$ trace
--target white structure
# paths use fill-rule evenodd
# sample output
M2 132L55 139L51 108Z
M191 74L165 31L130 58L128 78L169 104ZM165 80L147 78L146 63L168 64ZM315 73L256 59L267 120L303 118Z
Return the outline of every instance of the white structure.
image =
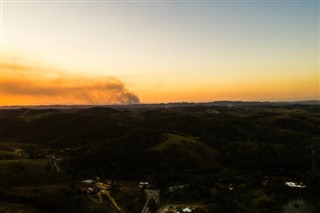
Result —
M141 181L140 183L139 181L139 187L141 188L145 186L148 186L149 184L149 182L145 182Z
M190 207L186 207L182 209L182 212L188 212L188 213L192 212L192 209L188 208Z
M96 181L89 179L85 180L83 180L82 183L92 184Z
M178 185L169 187L169 192L172 192L176 190L185 188L189 187L189 184L185 184L183 185Z
M289 182L285 182L286 185L290 187L301 188L306 188L307 186L301 182L302 183Z

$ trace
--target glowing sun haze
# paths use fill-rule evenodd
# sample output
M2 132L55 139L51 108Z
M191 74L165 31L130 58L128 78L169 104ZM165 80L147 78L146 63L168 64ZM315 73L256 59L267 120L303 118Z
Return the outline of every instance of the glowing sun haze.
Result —
M88 2L22 1L2 0L2 9L2 56L2 105L69 104L124 104L189 101L200 102L219 100L300 100L319 99L319 1L179 1L166 2L156 1L112 1Z

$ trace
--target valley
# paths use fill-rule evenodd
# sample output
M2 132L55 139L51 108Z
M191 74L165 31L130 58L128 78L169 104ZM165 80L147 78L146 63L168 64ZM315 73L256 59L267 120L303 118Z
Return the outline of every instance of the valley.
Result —
M281 105L261 104L255 105L213 106L200 105L167 107L101 107L50 109L45 108L35 109L24 108L2 109L0 119L0 212L116 212L140 213L193 212L286 212L288 208L304 208L302 202L294 201L298 196L306 200L313 200L319 197L320 180L320 109L318 105L310 104L285 104ZM307 207L315 212L320 209L317 201ZM292 187L300 184L306 187Z

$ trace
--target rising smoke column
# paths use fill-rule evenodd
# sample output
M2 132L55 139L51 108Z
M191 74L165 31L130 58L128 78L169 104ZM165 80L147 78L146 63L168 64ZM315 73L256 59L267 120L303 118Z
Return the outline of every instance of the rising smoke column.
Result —
M118 79L114 77L103 77L99 78L79 76L67 74L60 72L55 72L53 76L48 76L43 74L43 69L33 67L29 67L21 65L3 64L7 74L3 78L3 93L4 97L23 97L39 99L41 103L41 98L52 100L52 104L66 103L73 104L138 104L140 101L137 95L127 89L123 83Z

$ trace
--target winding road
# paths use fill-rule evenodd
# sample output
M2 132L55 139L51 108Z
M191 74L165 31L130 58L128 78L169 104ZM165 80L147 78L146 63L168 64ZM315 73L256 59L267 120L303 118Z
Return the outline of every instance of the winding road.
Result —
M147 200L145 204L143 209L142 209L141 213L151 213L149 206L149 202L152 200L154 200L156 204L160 205L160 190L150 190L146 189L145 191L147 198Z

